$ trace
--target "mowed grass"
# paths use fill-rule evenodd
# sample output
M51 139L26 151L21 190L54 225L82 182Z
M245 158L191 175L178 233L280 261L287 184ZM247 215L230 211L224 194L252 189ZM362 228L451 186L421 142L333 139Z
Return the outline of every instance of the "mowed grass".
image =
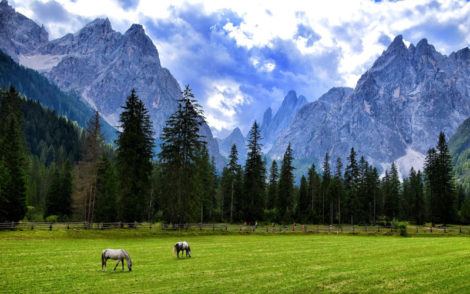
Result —
M314 292L351 293L363 292L374 293L470 293L470 237L436 237L404 238L393 236L352 236L287 234L283 235L253 235L163 236L121 232L76 232L54 231L50 232L0 232L0 293L72 293L76 292L95 293L171 293L310 293ZM103 248L126 248L131 255L134 265L132 272L118 270L113 273L114 261L109 261L107 272L101 272L100 255ZM193 258L177 259L172 254L172 245L183 238L190 243L193 251Z

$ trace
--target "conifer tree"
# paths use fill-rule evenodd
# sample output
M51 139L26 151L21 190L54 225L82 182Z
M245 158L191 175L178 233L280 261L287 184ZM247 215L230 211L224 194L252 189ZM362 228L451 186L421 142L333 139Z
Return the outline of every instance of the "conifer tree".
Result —
M16 91L12 86L8 91L0 93L0 157L1 167L3 175L0 179L0 193L1 191L0 200L1 210L0 221L19 221L25 216L26 210L26 181L25 177L26 163L25 155L26 153L24 145L25 141L22 126L22 117L19 106L20 98Z
M307 181L308 187L307 191L310 204L309 205L309 209L308 222L314 223L319 221L320 217L320 213L321 197L320 198L321 190L321 181L320 177L316 171L314 163L308 170L308 177Z
M276 207L278 194L278 182L279 174L278 170L277 163L274 159L271 164L271 166L269 176L268 188L266 206L267 209L272 209Z
M350 154L348 157L348 163L345 170L344 180L345 182L346 196L345 203L346 201L345 210L345 216L353 222L354 222L354 217L358 217L360 212L361 203L359 197L359 169L356 158L356 153L354 149L355 148L351 148ZM346 221L346 217L344 220Z
M335 215L335 219L340 225L342 220L341 215L342 211L342 207L344 204L344 196L343 198L344 190L343 184L342 167L343 165L341 159L338 157L336 161L336 167L330 190L330 193L332 201L332 207L335 208L334 215Z
M99 163L97 171L96 188L96 196L95 215L94 220L98 222L113 222L117 220L117 201L116 197L117 193L117 185L115 168L110 160L107 156L103 155Z
M152 127L148 112L144 104L138 97L134 88L128 97L123 107L123 111L120 116L120 126L122 130L116 142L117 146L117 164L119 188L120 193L118 200L119 219L126 222L142 221L146 219L150 194L150 179L153 167L152 164L152 150L153 146Z
M289 144L284 154L282 162L279 180L277 209L279 218L282 222L289 222L293 221L294 213L294 177L293 173L294 167L292 166L293 158L291 145Z
M453 221L455 217L455 185L453 177L453 170L451 156L446 141L444 133L440 132L438 142L436 149L429 150L426 158L425 169L429 194L431 220L433 224L437 222L443 223L445 225Z
M392 163L391 168L384 178L384 213L388 220L393 220L394 218L398 218L399 214L400 185L400 182L397 169L395 163Z
M248 152L244 170L243 187L244 185L242 203L241 207L243 212L243 218L247 223L252 223L263 218L263 209L265 202L265 185L266 187L265 179L266 175L265 164L262 157L261 146L261 139L259 127L256 121L255 121L249 133L248 144Z
M308 220L309 213L310 201L308 193L308 185L307 180L304 175L303 177L302 175L300 182L298 202L297 209L297 221L303 222L307 222Z
M327 220L328 222L333 216L333 200L330 195L331 177L330 160L329 153L327 152L324 159L323 164L323 170L321 187L322 203L322 221L323 225Z
M221 181L222 205L222 219L232 222L240 220L240 199L242 192L242 174L241 167L238 163L238 152L235 144L232 144L231 151L229 157L229 161L228 165L224 169L222 175Z
M200 127L204 120L203 114L189 86L186 86L178 103L177 111L168 119L161 136L161 150L159 157L161 172L161 189L162 193L160 198L163 215L164 220L173 223L184 223L192 221L200 221L201 211L201 201L198 187L201 180L200 173L198 173L198 163L206 143L199 133Z
M65 162L62 167L53 167L52 180L47 194L46 203L45 216L55 215L59 217L59 220L67 220L71 214L72 210L71 209L72 180L71 167L69 163Z

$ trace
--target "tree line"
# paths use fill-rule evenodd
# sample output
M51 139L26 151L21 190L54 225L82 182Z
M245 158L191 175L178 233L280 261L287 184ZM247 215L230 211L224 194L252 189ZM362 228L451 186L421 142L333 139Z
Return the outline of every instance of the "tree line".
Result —
M58 138L64 135L63 142L51 140L50 128L35 131L25 127L31 120L20 107L27 102L13 89L1 92L0 116L0 221L28 219L75 220L94 222L125 221L162 221L171 223L208 222L254 223L258 222L343 224L387 224L394 220L406 220L418 224L429 222L436 224L446 224L458 222L470 223L470 198L455 184L451 158L444 134L440 133L436 147L428 151L423 172L411 169L408 177L401 181L395 163L381 175L378 170L352 148L344 163L341 158L331 159L327 152L319 169L313 163L297 184L295 180L293 150L289 144L281 161L266 162L261 150L261 139L259 125L255 121L248 135L246 163L241 164L236 146L232 146L226 167L218 174L203 137L199 132L205 114L187 85L179 99L176 112L169 117L160 137L160 151L156 155L151 122L148 111L134 90L128 96L120 116L120 131L114 147L105 144L101 134L100 118L98 112L91 118L86 129L82 130L67 121L49 117L42 125L54 122ZM45 117L54 113L43 110Z

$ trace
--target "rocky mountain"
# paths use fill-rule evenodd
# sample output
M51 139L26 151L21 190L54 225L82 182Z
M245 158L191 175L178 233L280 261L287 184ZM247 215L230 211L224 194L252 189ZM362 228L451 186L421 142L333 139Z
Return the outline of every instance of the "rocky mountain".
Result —
M62 90L80 95L80 97L100 113L111 125L118 126L119 114L127 96L133 87L146 105L153 123L155 138L159 136L168 117L175 112L181 91L179 84L167 69L161 66L157 48L146 34L142 25L134 24L123 34L113 30L109 19L96 19L74 34L68 34L56 40L48 41L47 32L32 21L20 14L3 1L0 7L1 24L0 33L3 50L14 57L24 66L39 71ZM209 152L215 159L219 166L223 166L223 159L219 154L217 141L215 140L209 127L205 124L201 129L201 134L207 139Z
M48 34L44 27L39 26L35 22L20 14L15 12L15 10L10 6L6 0L2 0L0 3L0 49L17 61L20 54L28 54L38 47L42 46L48 42Z
M453 134L461 122L470 115L470 49L466 48L446 56L441 54L423 38L415 47L412 43L408 48L404 43L401 35L397 36L389 46L366 73L360 78L354 90L345 88L334 88L314 102L303 107L288 128L279 136L270 152L270 157L279 158L282 154L290 141L294 149L294 156L299 159L318 163L327 151L333 156L345 159L351 147L356 148L359 154L364 155L377 166L384 167L396 160L400 166L400 171L404 176L412 165L416 168L422 168L425 151L435 145L439 131L443 130L448 137Z
M274 116L272 114L272 109L269 107L265 112L263 117L263 121L261 125L261 134L263 141L264 149L270 148L277 135L287 128L289 126L299 109L307 103L306 99L303 95L297 96L295 91L291 90L285 97L281 105L278 110Z
M13 85L18 92L32 100L39 102L42 106L55 111L56 114L66 117L70 120L75 122L84 129L87 125L89 120L94 114L94 110L76 94L63 92L46 78L34 70L26 68L18 64L9 56L0 51L0 88L7 88ZM107 142L113 142L117 137L117 130L111 126L105 121L101 119L102 132L104 137Z
M246 159L247 150L246 145L246 140L241 131L237 126L226 138L219 140L220 154L227 158L228 158L229 155L233 144L235 144L237 148L239 159L239 163L243 165Z

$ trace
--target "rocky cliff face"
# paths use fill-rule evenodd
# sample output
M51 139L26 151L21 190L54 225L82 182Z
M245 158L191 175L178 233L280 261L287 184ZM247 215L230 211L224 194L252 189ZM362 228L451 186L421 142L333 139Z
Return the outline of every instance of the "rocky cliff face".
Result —
M241 131L237 126L232 132L232 133L225 138L219 141L220 152L223 156L227 158L230 154L232 146L233 145L235 144L237 148L238 153L239 163L243 165L245 163L247 151L246 143L246 139L245 138L241 132Z
M0 5L0 31L1 49L18 60L20 64L39 71L65 91L76 93L96 110L113 126L118 127L121 108L133 87L147 107L154 127L155 138L159 136L167 119L177 109L177 100L181 93L180 85L167 69L161 66L157 49L140 24L134 24L123 34L113 30L108 19L96 19L74 34L68 34L56 40L48 41L47 32L31 20L16 12L4 0ZM208 126L204 124L201 129L201 133L206 139L211 156L215 158L218 168L224 164L218 150L218 144Z
M0 50L1 50L10 56L16 61L18 61L18 55L28 53L48 42L48 34L44 27L38 26L35 22L20 14L15 12L13 8L9 6L7 0L0 1Z
M287 130L278 137L270 153L273 158L281 156L289 142L293 145L295 156L302 160L318 162L327 151L334 157L346 158L350 148L354 147L376 165L385 167L394 160L401 163L401 173L406 174L411 164L419 169L423 162L425 151L436 143L438 134L442 129L449 137L463 120L470 115L470 55L468 47L448 56L442 55L424 39L416 45L405 46L401 36L398 36L360 79L355 89L337 88L332 89L318 100L303 107Z
M264 149L269 148L278 135L280 133L286 129L290 125L292 121L299 109L307 103L306 99L303 95L297 96L295 91L291 90L285 97L280 107L274 116L272 114L272 109L268 108L265 112L263 117L263 121L261 124L261 135L263 139L263 144Z

